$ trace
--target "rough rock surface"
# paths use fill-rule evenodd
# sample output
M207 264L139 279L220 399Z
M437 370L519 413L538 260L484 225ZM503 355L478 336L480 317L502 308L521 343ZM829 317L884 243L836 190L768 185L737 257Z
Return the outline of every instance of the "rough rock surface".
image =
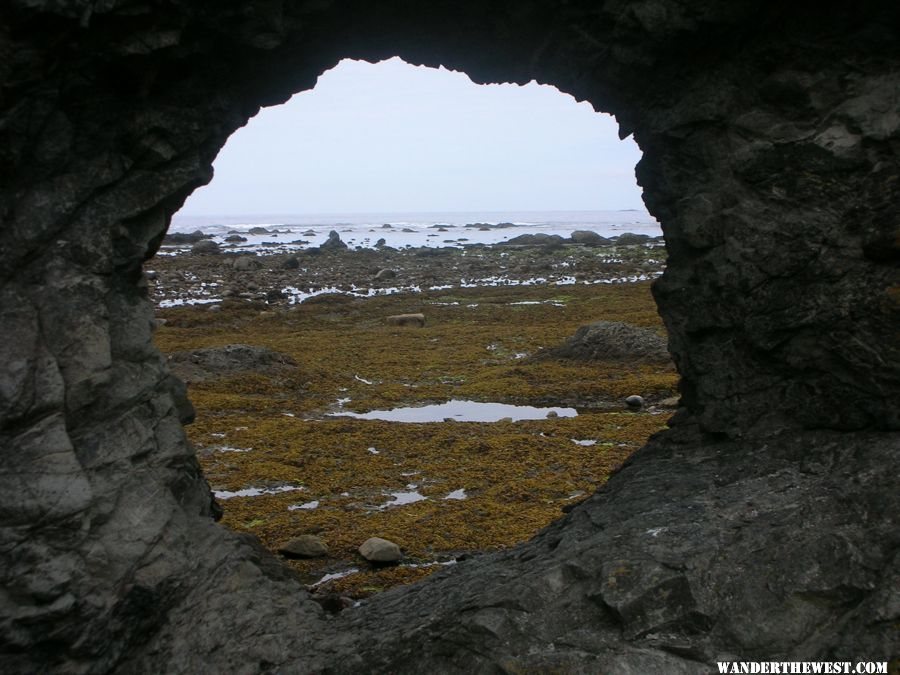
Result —
M637 327L623 322L607 321L598 321L580 327L573 336L560 346L541 351L532 358L539 359L563 359L579 361L610 360L626 360L637 363L644 362L665 362L670 360L666 339L651 329Z
M169 367L180 378L186 382L198 382L246 371L251 371L258 374L272 374L283 372L297 363L289 356L264 347L237 344L172 353L168 358Z
M609 244L610 240L600 235L593 231L585 230L578 230L573 232L570 236L572 242L590 246L596 246Z
M319 246L319 249L323 251L337 251L346 250L348 247L346 243L341 240L340 235L335 231L333 230L329 232L327 240Z
M361 556L370 562L383 563L399 561L403 555L400 548L396 543L377 537L371 537L361 544L358 550Z
M221 253L220 245L213 241L204 239L194 244L191 249L191 253L197 255L216 255Z
M873 1L809 9L805 3L693 0L450 3L190 2L168 3L13 0L2 5L0 27L0 364L0 649L4 672L424 672L703 672L720 658L885 660L900 650L900 552L896 474L900 444L897 235L900 62L900 5ZM473 558L422 584L384 594L329 621L288 572L251 540L214 524L208 486L184 437L176 389L151 341L152 314L141 269L187 194L212 178L212 160L228 136L258 111L310 86L342 57L380 59L395 55L414 63L461 69L477 81L546 82L617 116L622 137L633 132L645 155L636 169L648 208L663 224L670 259L655 291L682 379L682 408L671 431L655 439L599 492L528 543L503 554Z
M314 535L302 535L287 542L278 548L279 552L286 557L303 558L311 558L320 557L328 555L328 548L320 538Z

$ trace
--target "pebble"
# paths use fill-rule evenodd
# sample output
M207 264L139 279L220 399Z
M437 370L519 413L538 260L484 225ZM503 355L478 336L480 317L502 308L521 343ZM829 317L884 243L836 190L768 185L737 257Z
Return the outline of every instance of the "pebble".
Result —
M642 396L636 395L630 395L625 399L625 403L632 408L639 408L644 406L644 400Z

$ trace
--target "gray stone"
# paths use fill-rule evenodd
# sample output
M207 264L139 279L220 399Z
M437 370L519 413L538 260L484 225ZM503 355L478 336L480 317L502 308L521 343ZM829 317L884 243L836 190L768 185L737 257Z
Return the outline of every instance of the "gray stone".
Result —
M400 547L391 541L376 537L371 537L364 542L360 546L358 550L361 556L370 562L387 563L399 561L402 557L402 553Z
M327 556L329 552L327 547L321 539L314 535L301 535L280 546L278 550L284 556L290 558L314 558Z
M631 395L625 398L625 404L632 408L639 408L643 407L644 403L644 398L638 395Z

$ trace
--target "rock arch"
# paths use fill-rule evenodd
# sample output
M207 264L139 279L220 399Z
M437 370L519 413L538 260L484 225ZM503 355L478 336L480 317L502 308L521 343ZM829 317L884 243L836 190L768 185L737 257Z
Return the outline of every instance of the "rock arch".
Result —
M562 671L696 672L720 657L886 659L897 652L900 533L895 471L900 445L897 237L900 59L900 9L877 1L834 9L681 0L453 3L281 1L176 3L14 0L0 9L0 214L3 240L0 249L0 462L0 642L5 671L146 671L415 672ZM624 135L633 131L645 155L637 170L648 206L665 228L671 264L655 291L682 377L684 408L670 431L654 439L587 503L515 550L477 559L415 587L388 593L359 609L327 621L283 569L248 539L222 530L211 521L207 486L180 427L181 392L151 345L151 313L140 271L185 196L211 177L211 161L229 134L259 109L314 85L317 75L344 57L378 59L396 55L414 63L461 68L477 81L544 81L617 115Z

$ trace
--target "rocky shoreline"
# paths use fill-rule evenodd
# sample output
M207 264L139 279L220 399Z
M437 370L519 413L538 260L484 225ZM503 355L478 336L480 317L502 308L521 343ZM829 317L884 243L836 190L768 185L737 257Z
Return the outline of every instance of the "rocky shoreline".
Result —
M254 253L218 245L208 239L199 239L190 252L167 246L149 265L146 273L155 304L162 307L184 304L214 304L231 297L277 306L295 304L318 294L340 293L363 297L393 293L466 287L511 285L620 283L651 280L663 272L666 255L662 239L627 233L608 239L584 230L567 239L554 235L522 235L504 244L397 248L385 247L349 249L335 232L324 245L292 252L276 252L264 246Z
M158 307L156 341L174 374L186 382L197 419L186 429L229 529L256 536L269 551L279 554L324 607L336 612L379 592L423 578L462 559L522 543L596 489L651 434L661 430L677 406L676 377L646 278L659 274L663 250L654 242L598 246L570 243L534 246L510 245L457 248L335 250L296 254L191 254L156 258L149 266ZM395 559L373 563L358 549L373 536L388 541ZM503 408L491 421L442 411L448 403L466 409ZM377 412L415 414L416 423L369 415ZM280 291L289 286L319 295L290 295ZM431 407L440 411L434 419L421 417ZM630 277L638 283L612 283Z

